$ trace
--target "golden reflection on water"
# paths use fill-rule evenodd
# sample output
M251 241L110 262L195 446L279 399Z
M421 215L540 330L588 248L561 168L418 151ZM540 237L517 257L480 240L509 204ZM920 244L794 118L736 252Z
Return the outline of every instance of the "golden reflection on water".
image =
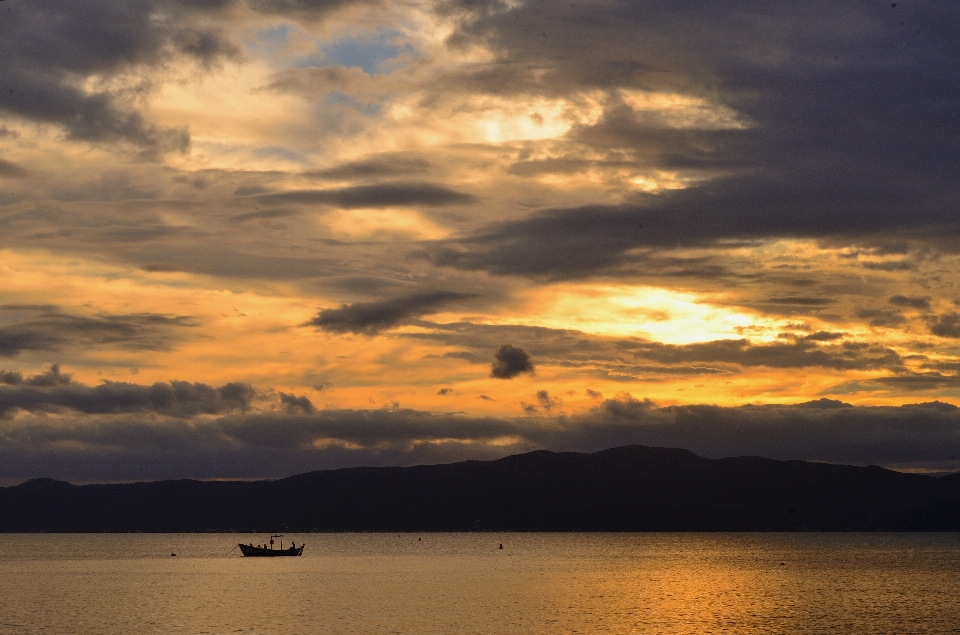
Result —
M106 635L137 633L412 633L960 633L960 538L950 534L476 534L318 534L287 537L308 544L302 558L244 559L229 551L239 541L257 543L263 537L227 534L134 535L0 535L0 593L5 600L0 616L0 633L98 633Z

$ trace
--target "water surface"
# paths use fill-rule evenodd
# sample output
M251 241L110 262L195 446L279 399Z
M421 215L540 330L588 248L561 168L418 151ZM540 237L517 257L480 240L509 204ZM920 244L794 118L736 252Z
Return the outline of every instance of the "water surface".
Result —
M0 633L23 634L246 633L272 635L315 633L437 633L960 633L960 536L952 534L287 534L285 541L307 542L301 558L260 559L239 557L236 542L263 543L264 535L224 534L0 534Z

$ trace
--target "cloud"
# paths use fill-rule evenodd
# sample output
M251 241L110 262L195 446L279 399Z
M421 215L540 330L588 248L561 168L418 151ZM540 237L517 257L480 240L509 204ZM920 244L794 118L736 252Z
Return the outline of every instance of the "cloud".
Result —
M858 309L855 313L856 317L869 320L870 326L889 327L895 327L903 324L907 321L900 312L895 310L869 309Z
M188 128L166 127L152 123L136 108L134 95L151 90L149 76L167 64L192 60L208 72L225 59L240 59L241 50L228 31L245 6L261 14L290 16L296 19L313 20L357 1L351 0L136 0L129 2L102 2L89 7L57 2L8 2L0 25L0 57L6 61L0 69L0 111L32 121L57 125L64 129L69 139L100 143L123 141L141 149L145 155L186 151L191 143Z
M545 398L523 393L540 415L559 413L556 396L573 386L580 397L563 397L566 407L644 385L650 396L699 394L698 399L783 399L816 385L825 394L859 391L887 402L927 389L952 399L958 392L953 343L960 338L960 318L943 303L957 296L952 276L960 253L960 10L954 4L448 1L341 11L347 0L109 0L87 7L48 0L0 2L0 233L12 266L26 272L10 278L12 293L42 300L55 287L115 295L124 285L140 286L130 298L88 299L94 308L10 307L0 313L0 356L33 360L88 348L105 352L96 364L124 364L130 352L173 350L199 327L189 316L135 313L152 310L157 293L250 294L250 302L301 306L312 297L319 307L309 324L327 333L390 333L390 344L407 360L418 360L418 397L432 402L443 385L451 409L515 408L517 397L449 382L473 372L482 385L487 363L495 376L516 376L525 364L490 358L506 341L536 364ZM155 421L179 410L72 410L88 390L57 370L34 376L12 369L0 372L0 385L39 394L34 410L19 410L2 422L0 438L11 425L100 425L117 435L148 428L195 464L258 471L264 465L306 465L319 456L329 465L493 455L511 449L616 442L619 438L672 442L669 430L649 431L674 411L633 407L623 397L581 419L534 416L499 422L496 440L451 433L463 421L453 415L436 424L452 437L413 435L378 446L335 432L320 405L291 392L292 377L326 391L330 379L339 391L323 399L356 406L368 397L358 386L373 378L389 404L403 380L392 363L380 374L357 379L363 364L351 346L369 342L322 333L286 333L330 340L320 368L300 374L289 355L262 366L283 370L283 392L243 409L196 415L200 420L232 413L239 422L258 404L269 410L241 444L225 428L200 427L218 438L197 442L197 454ZM640 285L688 294L706 311L755 322L713 341L670 343L523 325L526 310L549 310L537 305L549 292L536 282L583 279L584 284L558 285L574 296L593 292L588 283L637 291ZM364 42L387 32L390 42L411 50L377 75L336 65L323 42ZM244 350L249 357L287 350L251 303L245 328L218 330L223 349ZM189 347L176 356L191 377L214 391L217 361ZM643 325L658 316L609 298L589 310L614 322ZM130 150L161 158L162 153L189 150L191 128L196 152L169 159L175 166L128 161ZM812 325L776 337L771 317L802 316ZM426 319L465 306L483 314L446 325ZM328 120L330 109L372 105L355 119ZM109 146L88 162L70 140ZM648 325L680 325L683 302ZM282 426L304 426L303 445L288 445ZM97 306L145 303L125 314L97 313ZM50 453L85 443L80 430ZM117 458L107 441L91 441L97 452ZM537 314L538 323L560 324L567 316ZM483 290L484 298L427 289ZM137 352L137 366L153 367L154 355ZM635 414L625 424L607 410L619 408ZM710 411L740 421L752 411ZM381 210L317 216L335 208ZM355 422L366 416L340 410L337 416ZM420 413L383 421L420 421ZM101 366L73 370L87 378ZM451 36L443 43L429 35L439 31ZM392 218L390 208L404 208L403 218Z
M373 302L345 304L339 308L322 310L305 325L315 326L325 331L337 333L355 333L372 335L422 315L435 312L447 304L478 297L474 294L469 294L445 291L434 291L414 294Z
M27 170L12 162L0 159L0 177L21 178L26 176L29 174ZM0 135L1 138L4 135Z
M960 375L944 375L939 372L909 372L887 377L873 378L864 382L853 382L860 383L872 384L882 388L891 388L901 391L923 391L940 388L960 386ZM870 387L863 386L864 390L870 390Z
M731 408L703 405L657 407L651 403L626 397L605 402L600 407L570 421L565 430L571 436L563 442L564 447L590 448L631 443L685 448L707 457L751 455L782 459L797 459L859 464L877 464L894 467L920 466L953 469L960 465L960 446L954 437L960 425L960 408L939 402L891 407L855 407L828 399L796 405L743 406Z
M560 408L562 405L562 401L558 398L550 396L548 390L539 390L536 394L538 402L543 410L548 413L552 412L554 408Z
M186 128L168 128L149 123L129 102L123 91L104 87L110 82L93 82L83 88L84 79L119 78L138 69L156 67L179 54L209 65L222 57L236 54L237 48L225 39L220 31L192 18L203 10L187 2L142 0L135 2L105 2L89 7L53 2L9 2L0 24L0 55L5 61L0 72L0 110L32 121L60 125L71 139L95 142L126 141L150 153L185 150L190 142ZM228 2L212 2L202 8L215 14Z
M150 413L178 417L190 417L202 414L220 414L231 411L248 409L257 392L248 384L229 383L219 387L182 381L159 382L149 386L121 382L105 381L99 385L91 387L75 383L59 373L59 368L54 366L46 377L42 375L14 385L0 386L0 417L7 417L19 410L30 412L53 412L72 411L87 414ZM289 410L313 411L308 400L281 393L281 403Z
M882 345L863 342L844 341L836 344L822 345L823 340L815 335L796 338L793 342L780 342L755 344L746 339L734 340L720 340L682 345L674 345L655 342L643 342L625 344L639 357L669 364L696 362L719 362L737 364L750 367L761 366L784 368L820 367L841 370L901 369L905 366L902 357L895 351Z
M49 387L66 385L72 383L72 374L62 374L60 364L53 364L48 370L39 373L31 377L24 377L20 371L13 370L9 371L0 369L0 384L15 386L21 385L26 386Z
M589 168L611 174L664 172L691 177L691 187L630 194L626 183L622 204L551 207L522 218L496 221L458 238L437 243L425 253L437 265L546 279L569 279L613 271L636 260L638 250L722 246L732 241L804 238L829 240L832 244L874 244L892 238L923 241L956 251L960 219L954 212L960 189L952 177L960 168L958 132L947 104L960 97L960 66L950 29L960 21L956 7L943 4L914 5L896 12L877 4L841 5L819 1L784 9L735 2L719 7L706 3L578 3L549 7L524 2L499 11L470 13L450 40L455 43L488 47L495 59L447 83L464 91L499 96L556 95L573 101L591 95L598 110L595 120L574 125L553 157L515 164L514 173L547 168L555 173ZM677 105L671 109L643 108L639 96L671 95ZM907 260L865 263L870 268L895 272L916 266ZM698 38L675 38L677 32L697 32ZM846 24L844 30L824 29L823 24Z
M310 400L305 396L298 396L281 392L280 391L279 396L280 403L283 407L285 411L291 414L301 413L306 414L311 414L315 412L315 408Z
M326 190L302 190L258 195L254 198L262 204L272 205L279 204L332 205L343 208L391 207L402 206L437 206L463 204L474 201L472 196L443 187L430 184L414 183L398 183L394 184L360 185L345 188Z
M915 263L904 261L886 261L882 262L865 262L861 263L864 268L881 271L906 271L915 269L916 267Z
M303 172L301 176L311 178L327 180L346 180L400 176L425 173L432 167L431 163L423 157L400 154L386 154L372 156L360 161L354 161L340 164L330 168Z
M476 417L401 409L354 410L332 409L307 412L243 412L244 399L230 401L207 385L185 391L190 397L153 404L141 397L140 403L159 412L196 413L220 410L234 413L189 420L165 417L132 417L128 414L88 415L81 420L28 416L7 420L0 433L0 478L10 479L43 476L87 481L195 477L279 477L321 468L367 465L408 465L496 457L537 449L586 452L630 444L684 448L710 458L747 455L865 465L874 464L903 469L959 470L960 466L960 408L939 402L898 406L858 407L827 399L793 405L723 407L707 405L662 406L624 394L576 416ZM169 382L162 391L169 395L179 383ZM147 395L155 387L141 386ZM66 391L63 386L46 392Z
M33 313L10 322L0 324L0 357L14 357L25 351L55 351L82 345L107 345L130 350L169 350L179 337L178 329L198 326L191 316L175 316L151 313L123 314L110 314L102 313L92 317L67 313L53 307L36 306L4 305L0 309L5 312L20 312Z
M534 367L530 356L524 349L508 344L504 344L496 351L494 361L491 368L491 377L502 379L511 379L522 373L534 373Z
M946 338L960 338L960 314L955 312L952 312L937 316L931 316L928 320L928 325L931 333L938 336Z
M252 220L269 220L281 218L285 218L298 215L300 212L296 210L281 208L276 208L272 209L258 210L251 212L236 214L231 218L239 222L244 222Z
M897 351L881 343L852 340L840 333L821 331L802 336L784 334L778 341L755 343L746 338L716 340L686 344L668 344L642 338L614 337L587 334L573 330L517 325L493 325L456 322L447 324L427 323L432 328L429 332L404 333L401 337L442 342L446 345L481 350L493 348L508 338L518 343L529 356L536 356L540 364L600 370L608 380L617 377L634 380L643 377L709 374L726 374L737 372L737 367L804 368L826 368L838 370L883 370L901 373L907 364ZM477 362L475 353L466 350L466 354L446 353Z
M921 310L930 310L930 297L909 297L902 295L895 295L890 298L889 302L897 306L908 307Z
M308 18L321 16L351 4L361 4L353 0L246 0L247 5L259 12L267 14L283 15L302 18Z

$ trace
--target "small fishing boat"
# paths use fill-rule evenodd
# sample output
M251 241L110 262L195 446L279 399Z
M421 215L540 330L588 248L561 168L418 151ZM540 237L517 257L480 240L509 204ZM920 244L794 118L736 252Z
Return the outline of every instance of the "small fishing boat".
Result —
M269 543L265 542L263 546L254 546L251 544L237 544L243 556L261 557L301 556L305 545L303 544L298 547L293 542L289 548L284 549L282 541L283 535L270 535ZM274 549L274 538L281 538L279 549Z

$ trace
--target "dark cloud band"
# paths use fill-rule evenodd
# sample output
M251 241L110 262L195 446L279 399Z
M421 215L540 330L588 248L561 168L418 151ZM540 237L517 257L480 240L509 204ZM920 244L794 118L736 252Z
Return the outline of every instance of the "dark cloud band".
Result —
M27 313L14 321L0 324L0 357L14 357L25 351L55 351L73 346L94 345L107 345L130 350L169 350L180 337L179 330L185 327L195 327L198 323L191 317L149 313L129 314L100 314L96 316L74 315L53 307L38 306L4 305L0 310L8 312Z
M322 310L307 324L332 333L352 333L375 334L383 330L403 323L413 318L435 312L445 305L477 297L475 294L469 294L445 291L436 291L408 295L380 301L343 305L339 308Z
M284 412L237 414L212 419L144 418L90 416L67 422L48 418L20 419L3 424L0 439L0 476L6 480L45 476L84 481L112 479L195 477L278 477L313 469L366 465L405 465L496 457L536 449L590 451L630 444L685 448L711 458L748 455L854 464L874 464L903 469L958 470L960 465L960 408L938 402L891 407L856 407L828 400L792 405L725 407L701 405L663 407L624 396L606 401L584 414L568 417L485 418L402 410L322 410L308 413L295 404ZM545 391L535 397L542 408L560 403ZM199 400L208 406L183 408L191 412L213 410L212 401Z

